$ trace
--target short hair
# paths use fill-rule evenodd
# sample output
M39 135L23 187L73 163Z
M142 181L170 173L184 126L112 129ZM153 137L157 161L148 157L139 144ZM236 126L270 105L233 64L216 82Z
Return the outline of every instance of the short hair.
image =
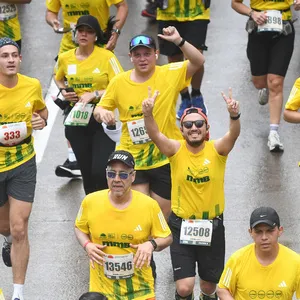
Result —
M80 300L108 300L108 298L102 294L97 292L86 292L88 293L84 293L79 299Z

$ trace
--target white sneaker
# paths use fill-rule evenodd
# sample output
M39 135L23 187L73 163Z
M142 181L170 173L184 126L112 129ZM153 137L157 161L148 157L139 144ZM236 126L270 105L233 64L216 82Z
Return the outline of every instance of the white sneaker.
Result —
M267 88L263 88L258 91L258 101L260 105L266 105L268 103L269 97L269 90Z
M279 135L277 131L271 130L268 137L268 145L270 152L280 152L284 151L284 149L283 145L280 141Z

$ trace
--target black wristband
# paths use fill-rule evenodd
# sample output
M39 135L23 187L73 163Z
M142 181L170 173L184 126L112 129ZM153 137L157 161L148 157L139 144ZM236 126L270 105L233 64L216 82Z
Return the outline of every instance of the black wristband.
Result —
M231 120L238 120L240 118L241 114L240 111L237 116L233 117L234 116L230 116Z
M155 251L156 250L158 246L154 239L148 241L151 243L153 247L153 251Z
M181 47L184 45L185 41L186 40L182 38L181 42L176 46Z

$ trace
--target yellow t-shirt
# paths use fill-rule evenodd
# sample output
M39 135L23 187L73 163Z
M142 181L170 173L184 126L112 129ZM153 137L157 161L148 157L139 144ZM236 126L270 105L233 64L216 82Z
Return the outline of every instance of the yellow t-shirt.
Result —
M201 152L194 154L187 149L185 140L180 140L181 145L176 154L169 158L171 169L172 186L171 199L171 207L173 212L178 216L184 219L212 219L223 213L225 200L224 195L224 179L227 156L222 156L218 154L214 146L214 141L205 142L205 147Z
M27 128L27 137L32 134L32 128L31 121L33 112L41 110L45 108L45 103L42 94L42 89L40 83L37 79L18 74L18 82L16 86L12 88L8 88L0 84L0 125L11 123L26 122ZM25 143L20 145L8 147L0 147L0 173L17 167L32 158L35 154L33 146L33 137L30 143Z
M15 41L21 40L21 32L20 25L18 17L18 12L16 4L12 4L3 2L0 2L0 38L4 37L8 37L14 40Z
M263 11L268 10L278 10L282 11L282 19L285 20L289 20L292 18L292 14L290 8L290 7L293 3L293 0L267 0L269 1L261 0L251 0L250 3L251 8L255 10ZM283 11L288 10L287 13Z
M129 244L138 244L146 242L151 235L154 238L160 237L164 238L172 234L156 201L145 195L136 191L132 191L132 200L128 207L122 210L115 208L111 203L108 197L109 190L103 190L87 195L84 199L79 210L76 220L76 227L85 233L90 235L92 242L102 245L108 245L103 251L108 254L121 255L132 253L135 254L136 250L130 247ZM95 264L95 270L90 266L90 291L103 293L109 300L134 299L142 300L151 298L155 296L154 289L154 282L151 267L144 267L134 270L134 274L131 278L115 280L107 278L104 274L103 266Z
M150 79L142 83L133 82L130 78L132 70L120 74L113 78L106 90L98 105L106 109L111 110L118 108L120 116L120 120L123 124L120 145L116 148L130 151L134 157L137 170L144 170L156 168L164 165L168 163L167 157L161 153L152 141L142 144L134 144L129 133L127 122L140 119L143 120L142 103L148 96L148 85L153 91L158 90L160 93L156 100L153 112L153 115L156 121L160 131L164 133L167 137L174 139L182 139L180 131L176 125L176 114L175 109L179 92L190 84L190 79L186 80L187 61L184 62L174 63L155 67L155 71Z
M164 10L158 9L157 12L157 20L170 21L170 20L175 21L183 22L187 21L202 20L210 20L210 9L205 10L204 4L203 4L202 0L168 0L168 8Z
M250 244L240 249L233 254L227 262L224 270L218 285L221 288L227 289L231 294L235 300L249 300L270 299L291 300L295 291L298 300L300 297L300 255L279 243L279 252L277 257L273 263L267 266L261 265L257 259L255 253L255 244Z
M285 109L296 111L300 108L300 78L298 78L295 82L289 96L288 100L285 105Z
M53 12L58 13L61 7L62 11L63 21L64 27L71 27L75 26L80 16L87 15L92 15L97 18L99 23L102 30L105 31L109 17L109 8L111 5L118 4L124 0L90 0L86 1L80 0L46 0L47 9ZM67 32L69 33L64 34L60 46L59 54L76 47L76 44L72 40L72 32Z
M97 90L105 90L112 78L123 70L117 58L111 51L95 46L93 51L89 57L83 60L77 60L75 53L76 49L70 50L61 54L56 65L56 72L55 78L58 80L62 80L66 76L69 87L73 87L78 96L80 96L86 92L91 92Z

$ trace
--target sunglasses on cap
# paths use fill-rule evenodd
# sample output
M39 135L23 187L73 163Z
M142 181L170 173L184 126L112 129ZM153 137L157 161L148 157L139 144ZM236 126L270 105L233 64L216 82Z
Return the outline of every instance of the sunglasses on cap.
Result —
M186 129L190 129L193 127L193 123L196 127L196 128L200 128L204 126L203 125L206 123L205 120L197 120L195 121L188 121L182 122L182 124Z
M130 51L134 48L138 46L145 46L149 48L153 48L156 49L156 45L154 40L151 37L142 35L138 35L138 36L133 37L130 42L129 47Z
M130 172L126 172L124 171L118 172L110 170L106 170L107 177L111 179L115 179L117 175L118 175L121 180L125 180L128 179L129 175L131 175L134 171L134 170Z

